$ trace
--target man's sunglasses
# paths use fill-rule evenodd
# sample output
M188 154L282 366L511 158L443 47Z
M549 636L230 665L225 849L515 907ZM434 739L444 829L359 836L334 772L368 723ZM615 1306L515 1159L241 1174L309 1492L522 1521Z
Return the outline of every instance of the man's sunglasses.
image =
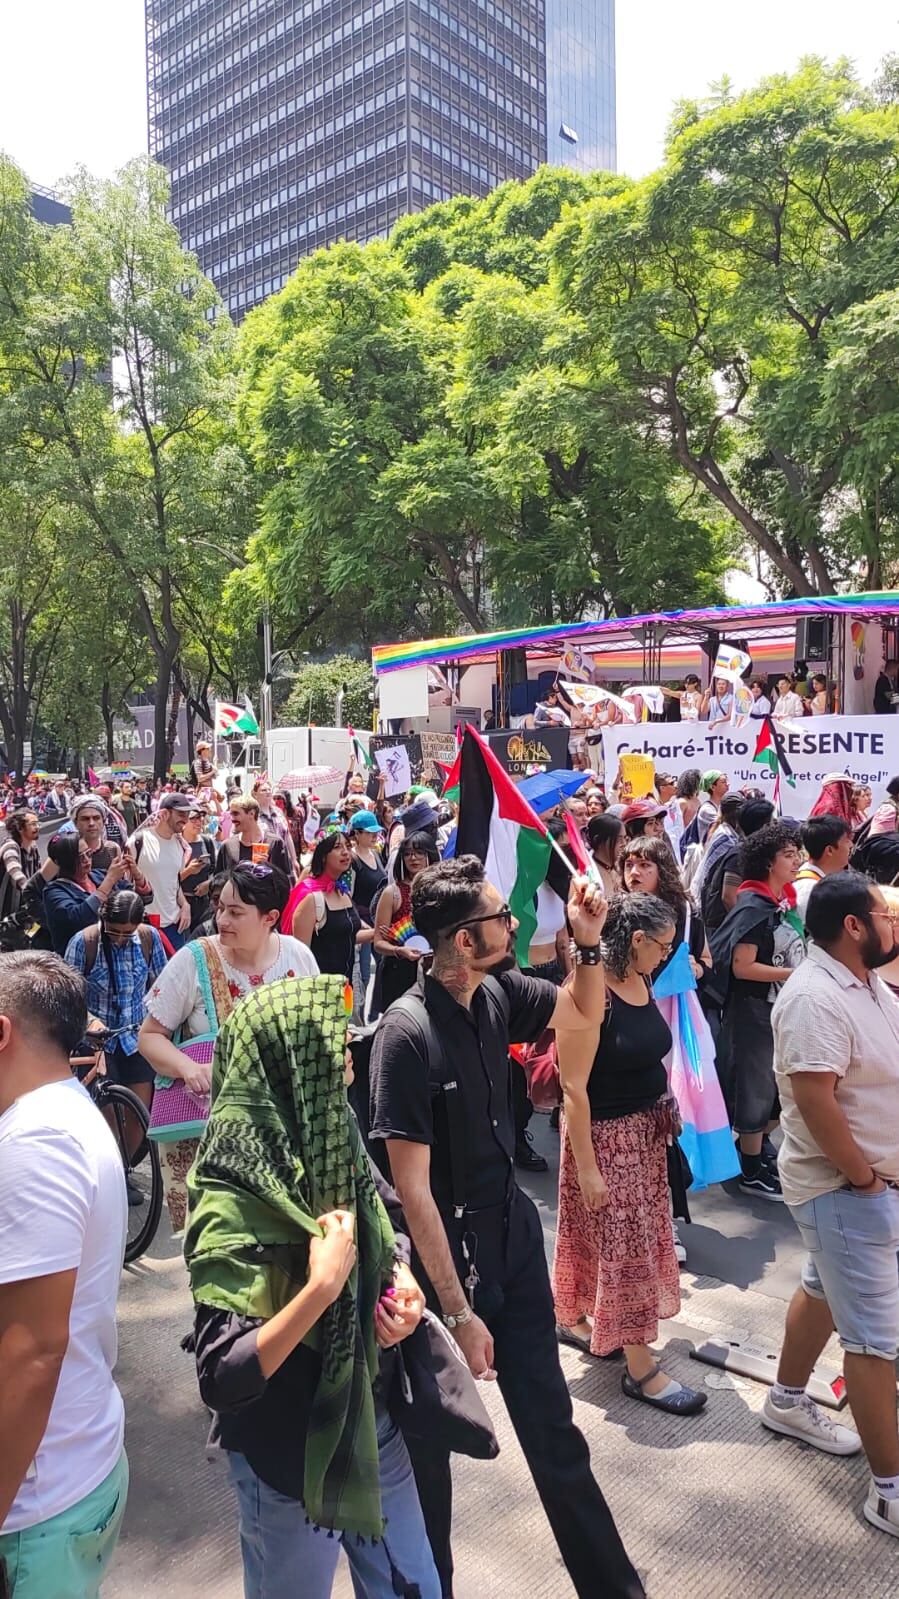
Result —
M493 920L502 920L508 931L511 931L514 917L511 907L505 902L496 912L466 919L452 926L448 931L452 934L463 928Z

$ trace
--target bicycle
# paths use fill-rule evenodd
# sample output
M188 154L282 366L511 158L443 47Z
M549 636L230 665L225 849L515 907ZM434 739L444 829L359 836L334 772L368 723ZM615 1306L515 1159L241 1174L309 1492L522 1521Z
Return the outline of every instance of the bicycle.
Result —
M128 1192L128 1227L123 1262L131 1264L147 1251L155 1236L162 1211L163 1186L158 1147L148 1138L149 1112L140 1099L128 1086L111 1081L99 1071L100 1057L104 1049L130 1030L98 1028L88 1032L71 1059L72 1068L113 1132L123 1164Z

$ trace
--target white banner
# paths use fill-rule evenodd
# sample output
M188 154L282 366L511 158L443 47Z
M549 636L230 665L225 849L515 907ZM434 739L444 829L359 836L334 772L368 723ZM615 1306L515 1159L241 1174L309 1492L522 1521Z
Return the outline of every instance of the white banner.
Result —
M858 782L871 786L875 808L883 797L888 780L899 773L899 716L823 716L775 723L795 779L795 788L784 779L781 784L781 803L784 814L800 818L807 817L826 773L846 771ZM602 730L607 788L615 782L620 754L631 751L653 754L657 769L679 775L689 768L722 770L731 788L756 787L768 796L773 793L774 775L767 766L752 762L761 724L750 720L740 726L720 725L710 731L705 723L646 723L635 726L613 726Z

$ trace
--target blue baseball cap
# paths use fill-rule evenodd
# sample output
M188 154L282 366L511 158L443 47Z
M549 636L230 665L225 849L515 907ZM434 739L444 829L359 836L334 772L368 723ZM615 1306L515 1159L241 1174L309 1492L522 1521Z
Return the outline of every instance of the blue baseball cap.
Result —
M350 817L348 825L349 832L363 830L372 833L377 833L381 831L381 826L375 814L370 810L366 808L357 811Z

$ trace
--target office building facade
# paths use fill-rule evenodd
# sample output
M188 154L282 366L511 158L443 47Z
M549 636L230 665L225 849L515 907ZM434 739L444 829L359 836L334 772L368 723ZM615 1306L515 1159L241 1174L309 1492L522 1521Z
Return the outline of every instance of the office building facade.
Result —
M149 146L172 179L171 214L186 247L194 251L235 318L281 287L301 256L340 238L364 240L386 234L399 216L456 194L485 195L506 178L527 178L545 159L585 168L614 164L614 0L251 0L146 0Z

